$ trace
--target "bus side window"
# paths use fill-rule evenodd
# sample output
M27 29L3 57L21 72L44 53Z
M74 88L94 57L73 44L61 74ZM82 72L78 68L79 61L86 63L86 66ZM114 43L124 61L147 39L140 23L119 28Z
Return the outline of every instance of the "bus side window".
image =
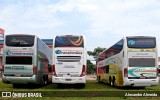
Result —
M109 73L109 65L108 65L106 66L105 67L106 73Z

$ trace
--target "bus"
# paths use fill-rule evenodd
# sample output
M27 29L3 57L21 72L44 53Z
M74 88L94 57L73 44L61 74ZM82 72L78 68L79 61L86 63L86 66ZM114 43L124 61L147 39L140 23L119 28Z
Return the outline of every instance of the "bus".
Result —
M4 41L3 58L2 75L2 79L3 83L12 84L13 84L13 87L16 87L20 85L21 84L31 84L44 85L48 83L48 82L52 82L51 76L52 74L52 49L50 48L36 36L34 35L17 34L13 34L11 35L6 35Z
M125 37L112 46L110 48L106 49L98 55L98 58L96 66L97 77L97 81L99 82L103 82L107 83L112 86L126 86L141 87L158 85L159 81L158 74L158 54L157 50L156 39L155 37L147 36L127 36L129 37Z
M53 59L52 76L52 83L57 83L58 85L63 84L78 84L76 83L83 85L81 86L85 86L86 80L86 54L87 52L85 46L85 40L83 36L75 35L58 35L60 36L56 36L53 43Z

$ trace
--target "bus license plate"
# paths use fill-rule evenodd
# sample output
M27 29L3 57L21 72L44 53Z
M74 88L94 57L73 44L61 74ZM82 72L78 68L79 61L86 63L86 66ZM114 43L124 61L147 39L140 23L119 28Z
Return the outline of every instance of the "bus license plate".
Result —
M17 74L14 76L19 77L22 75Z
M141 76L140 79L145 79L146 77Z
M71 79L64 79L67 81L71 81Z

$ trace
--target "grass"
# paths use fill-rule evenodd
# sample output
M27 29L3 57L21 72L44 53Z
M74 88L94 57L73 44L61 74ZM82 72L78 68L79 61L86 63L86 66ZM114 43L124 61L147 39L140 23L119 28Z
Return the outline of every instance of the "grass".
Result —
M144 88L126 87L117 88L109 86L109 85L103 83L99 83L95 81L87 81L86 86L85 88L80 88L79 85L63 85L62 87L58 87L57 84L49 84L45 86L41 87L37 87L33 86L32 87L28 87L25 85L19 88L13 88L12 84L5 84L0 81L0 91L12 91L35 92L41 92L43 93L58 96L56 97L45 97L46 100L52 100L50 99L59 100L79 100L89 100L87 99L94 100L103 100L110 99L115 100L119 99L126 100L132 100L138 98L136 99L145 100L150 100L148 99L155 100L159 100L160 98L159 98L160 96L155 98L156 97L116 97L116 96L122 93L128 92L129 91L138 92L143 91L141 92L154 91L159 91L160 93L160 84L157 86L148 87ZM30 100L31 98L12 98L14 100L20 99L26 100ZM32 98L36 100L36 99L40 100L45 98L43 96L43 98ZM0 98L1 99L6 100L10 100L11 98ZM93 97L97 95L97 94L101 96L102 94L102 97ZM73 95L73 97L65 97L68 95ZM64 95L64 97L57 97L60 95ZM75 95L81 96L79 97L75 97ZM116 95L113 98L112 96ZM107 98L106 96L107 94Z
M130 97L126 98L122 97L57 97L59 98L55 97L53 98L51 97L48 97L44 98L2 98L2 100L45 100L43 99L48 100L136 100L134 99L141 100L159 100L160 98L156 97L157 98L148 97L142 98L144 97L133 97L135 98Z
M36 85L33 85L29 87L25 85L23 85L19 88L13 88L12 84L5 84L1 82L3 81L0 81L0 91L126 91L131 90L129 91L134 91L139 90L137 91L144 90L148 91L151 90L160 91L160 84L157 86L147 87L143 88L133 87L120 87L118 88L112 87L104 83L99 83L96 81L87 81L87 83L85 87L86 88L82 88L78 86L80 85L73 85L75 84L71 85L67 84L68 85L63 85L60 87L57 86L57 84L49 84L45 86L41 87L36 87Z

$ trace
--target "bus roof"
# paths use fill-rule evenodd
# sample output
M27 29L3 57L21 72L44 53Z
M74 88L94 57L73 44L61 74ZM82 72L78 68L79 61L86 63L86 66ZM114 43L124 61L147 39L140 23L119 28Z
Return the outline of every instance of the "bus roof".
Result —
M149 37L154 38L153 36L126 36L126 38L144 38L148 37L149 39Z
M62 37L73 36L83 36L81 35L58 35L55 37L59 36L57 37Z
M36 35L26 34L10 34L5 36L14 36L12 35L17 36L34 36L38 37Z

